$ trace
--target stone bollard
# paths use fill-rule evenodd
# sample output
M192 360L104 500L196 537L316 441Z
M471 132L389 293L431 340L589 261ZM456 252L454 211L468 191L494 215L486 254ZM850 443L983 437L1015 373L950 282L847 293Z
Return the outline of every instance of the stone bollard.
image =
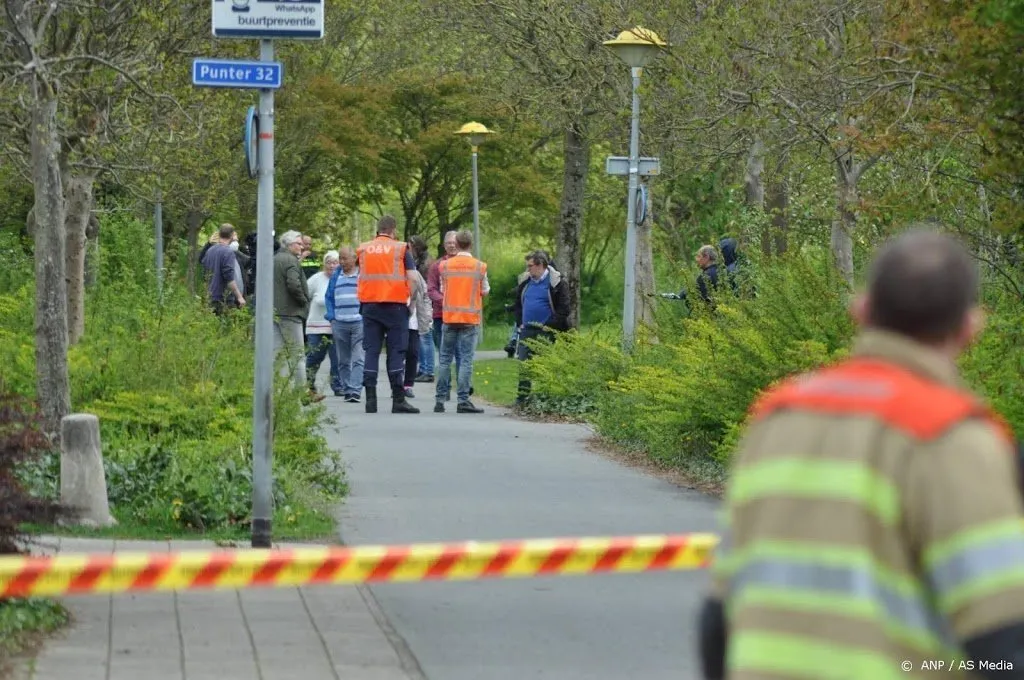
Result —
M69 522L92 527L110 526L117 523L110 513L102 457L98 417L91 414L70 414L61 420L61 464L60 468L61 504L68 508L74 513Z

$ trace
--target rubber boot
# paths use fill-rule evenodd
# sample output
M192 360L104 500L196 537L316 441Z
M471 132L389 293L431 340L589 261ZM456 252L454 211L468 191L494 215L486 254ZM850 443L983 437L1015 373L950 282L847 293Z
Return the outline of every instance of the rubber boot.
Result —
M392 389L393 397L392 413L408 413L413 414L420 413L420 410L407 402L404 392L404 386Z
M365 408L365 413L377 413L377 401L376 386L365 386L366 395Z

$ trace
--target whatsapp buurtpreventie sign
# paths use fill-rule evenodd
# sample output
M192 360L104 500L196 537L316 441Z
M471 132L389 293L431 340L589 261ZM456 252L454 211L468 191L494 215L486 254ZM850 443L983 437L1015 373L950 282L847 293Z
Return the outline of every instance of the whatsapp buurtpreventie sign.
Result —
M322 39L324 31L324 0L212 0L212 24L213 36L221 38L294 39Z

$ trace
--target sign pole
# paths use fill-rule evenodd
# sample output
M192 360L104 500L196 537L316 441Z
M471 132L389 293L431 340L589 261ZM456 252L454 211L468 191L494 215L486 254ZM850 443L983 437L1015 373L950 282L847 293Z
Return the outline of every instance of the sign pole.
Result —
M273 507L272 490L273 430L273 291L274 173L274 90L269 88L260 89L259 102L257 254L255 341L255 369L253 403L253 501L251 535L252 548L271 548ZM260 62L272 62L274 58L273 40L263 38L260 42Z

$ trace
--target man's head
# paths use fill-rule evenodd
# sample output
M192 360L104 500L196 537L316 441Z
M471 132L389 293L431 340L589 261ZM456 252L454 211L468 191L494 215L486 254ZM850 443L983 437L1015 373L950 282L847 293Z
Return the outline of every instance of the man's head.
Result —
M913 228L886 243L874 258L870 268L867 293L857 298L852 309L855 319L863 326L890 331L935 347L954 357L970 344L983 327L983 316L978 305L980 281L977 265L965 247L953 237L923 228Z
M525 258L526 269L531 278L535 280L539 280L547 270L550 260L548 253L543 250L534 250L527 254Z
M473 243L473 237L472 233L466 230L458 232L455 237L455 240L458 251L469 251Z
M456 239L457 232L453 230L446 232L443 242L445 252L450 256L455 255L458 251L458 247Z
M304 250L309 252L312 248L312 237L309 235L303 234L301 238L302 245Z
M354 250L351 247L345 246L340 248L338 253L340 265L344 273L349 274L354 270L356 263L356 255Z
M394 237L397 229L397 221L392 215L384 215L379 221L377 227L377 235L385 235Z
M218 232L218 238L220 242L226 245L231 243L233 240L237 240L236 231L233 225L229 223L224 223L220 225Z
M289 230L283 234L280 240L281 247L298 256L302 253L303 245L302 235L298 232L293 230Z
M697 264L702 270L706 269L717 261L717 253L713 246L709 245L703 245L698 250L695 259Z

